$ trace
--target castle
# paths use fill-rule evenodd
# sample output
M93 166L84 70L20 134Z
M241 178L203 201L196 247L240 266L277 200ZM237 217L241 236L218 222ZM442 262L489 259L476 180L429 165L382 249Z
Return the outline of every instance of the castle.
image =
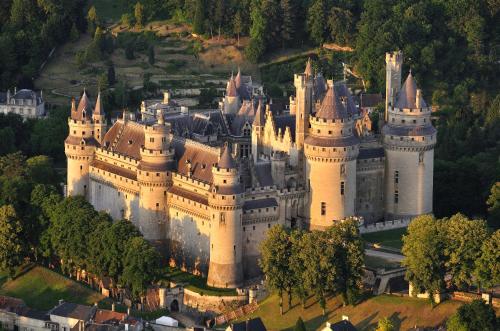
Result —
M403 54L396 52L386 55L387 84L385 117L380 136L365 133L366 126L353 98L344 82L326 81L321 74L314 74L309 60L304 73L294 74L295 96L290 97L288 105L266 102L247 85L240 72L228 81L221 109L192 114L175 111L176 105L159 107L156 116L143 113L140 121L126 113L108 129L99 95L94 107L84 91L77 107L73 99L65 148L67 158L67 195L85 195L97 210L107 211L114 219L128 219L138 227L146 239L168 251L172 263L208 277L208 285L218 287L240 287L246 279L258 275L259 244L273 225L278 224L293 228L324 229L348 217L356 216L369 223L382 219L401 219L432 212L433 150L436 140L436 131L430 120L431 111L410 73L401 87Z

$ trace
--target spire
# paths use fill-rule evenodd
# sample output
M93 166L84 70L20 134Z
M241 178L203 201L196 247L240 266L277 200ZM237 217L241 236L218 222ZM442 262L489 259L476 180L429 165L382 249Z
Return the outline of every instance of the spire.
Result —
M259 102L257 110L254 118L253 125L256 126L264 126L265 124L265 117L263 113L262 104L262 99L259 99Z
M72 112L71 115L72 119L81 121L84 120L90 119L91 117L92 110L90 101L86 93L86 92L85 88L84 91L80 100L77 108L76 111ZM72 106L72 110L73 110L73 104Z
M227 84L226 91L226 96L231 97L237 97L238 95L234 79L233 80L233 76L231 76L231 77Z
M344 106L336 92L333 83L330 83L328 89L328 90L324 98L318 111L315 116L318 118L327 119L327 120L348 118L349 116L345 106Z
M73 117L73 113L76 113L76 102L74 97L72 97L71 100L71 114Z
M238 90L239 90L242 84L242 80L240 67L238 67L238 71L235 79L235 85Z
M309 56L307 63L306 62L306 67L304 73L306 76L311 77L313 74L311 59Z
M231 155L230 147L226 144L222 154L218 163L218 167L221 168L228 169L232 169L236 168L236 164Z
M98 95L95 107L93 115L97 116L104 115L104 110L102 104L101 97L101 93L99 90Z
M395 107L401 109L410 109L423 108L427 107L426 103L422 97L421 93L417 93L417 85L415 80L410 70L409 74L402 87L398 95ZM419 97L419 101L417 103L417 96Z

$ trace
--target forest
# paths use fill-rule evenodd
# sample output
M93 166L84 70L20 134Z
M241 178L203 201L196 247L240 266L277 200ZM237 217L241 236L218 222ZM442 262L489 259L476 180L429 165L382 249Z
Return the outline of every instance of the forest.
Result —
M403 51L405 58L404 77L411 68L418 83L424 89L424 97L435 109L434 123L438 130L438 143L436 147L434 186L434 210L437 217L449 216L459 211L471 217L488 217L491 226L500 227L500 184L494 184L500 182L500 112L499 77L500 27L499 22L500 2L492 0L337 0L116 0L130 10L122 16L122 20L132 21L139 19L141 25L154 20L171 19L176 22L191 24L193 32L205 38L245 37L249 40L242 46L249 61L259 62L277 50L292 48L315 48L327 42L351 47L355 50L349 60L354 71L361 76L369 92L384 92L385 76L384 53L399 49ZM8 0L0 3L0 48L3 56L0 65L0 89L29 86L51 49L88 29L89 3L83 0L74 1L58 0ZM48 145L46 150L56 161L63 158L62 148L53 155ZM33 155L31 146L12 147L9 151L21 149L28 155ZM0 132L12 139L18 135L14 128L14 132Z

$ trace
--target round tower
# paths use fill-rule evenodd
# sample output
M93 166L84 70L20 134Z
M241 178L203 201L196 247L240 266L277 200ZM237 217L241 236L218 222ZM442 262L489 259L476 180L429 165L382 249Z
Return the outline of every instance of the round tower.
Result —
M166 229L165 225L167 216L166 200L166 194L168 186L171 181L170 174L168 170L173 160L173 153L170 148L169 139L169 126L165 124L162 113L160 113L156 124L149 126L144 126L145 141L140 151L141 159L137 172L137 178L140 187L139 220L139 227L141 232L147 240L153 241L160 241L166 238Z
M436 143L437 133L431 122L431 109L424 101L421 90L417 88L416 83L410 71L410 73L398 94L394 104L389 106L387 123L382 130L383 140L386 157L385 178L386 183L385 196L386 219L392 219L407 218L432 212L434 147Z
M242 208L244 196L243 188L239 180L239 172L230 152L229 147L226 147L223 152L218 163L212 167L213 181L213 185L212 190L209 196L209 204L211 212L210 255L210 260L208 278L207 282L209 286L224 288L235 288L241 286L243 282L242 255Z
M333 225L335 221L340 221L355 214L356 185L356 161L359 151L359 142L354 133L354 120L353 115L345 104L346 100L342 100L337 94L332 81L328 81L328 89L318 112L309 119L311 127L305 142L306 172L309 183L309 208L308 213L310 220L310 228L321 230Z
M73 97L72 101L70 118L68 118L69 134L65 141L65 153L67 157L67 190L66 194L69 196L78 195L82 195L88 198L89 186L89 167L94 157L95 148L100 144L94 139L94 126L92 120L92 109L90 101L85 91L84 91L77 108Z

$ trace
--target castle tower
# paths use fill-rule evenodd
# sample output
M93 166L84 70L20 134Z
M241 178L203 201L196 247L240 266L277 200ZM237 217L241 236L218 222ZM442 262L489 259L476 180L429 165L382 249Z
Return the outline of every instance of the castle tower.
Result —
M88 198L89 186L89 168L94 156L95 149L99 144L95 139L93 134L94 126L92 122L92 109L90 101L85 91L84 91L77 108L73 97L72 102L71 113L68 119L69 134L65 141L65 153L67 157L67 190L66 194L69 196L78 195L82 195Z
M341 100L332 81L328 81L328 89L317 113L310 118L311 130L305 141L306 173L309 180L309 207L307 213L310 220L310 228L322 230L345 218L355 215L356 183L356 161L359 151L359 142L354 133L354 120L353 115L346 106L346 100Z
M265 117L261 99L259 99L259 103L256 112L252 126L252 151L253 161L256 163L262 151L262 140L264 133L265 121Z
M401 87L401 77L403 61L403 55L401 51L398 51L390 53L386 53L386 91L385 114L384 118L386 123L388 119L388 111L389 107L394 105L396 95L398 94Z
M239 181L239 172L237 166L230 153L229 147L226 147L223 152L218 163L212 167L213 179L213 184L212 191L209 196L209 204L212 216L211 224L210 245L210 260L207 284L210 286L226 288L235 288L241 286L243 281L242 256L242 208L244 197L243 187Z
M395 103L388 108L388 120L382 131L383 140L386 157L385 176L386 180L385 191L385 202L386 220L411 217L432 212L434 147L436 143L437 133L431 122L431 109L424 101L421 90L417 88L416 83L410 71L410 73L398 94Z
M105 116L104 110L101 99L101 94L99 91L94 111L92 115L92 119L94 124L94 137L97 142L101 145L107 128L107 122Z
M288 160L288 156L285 152L279 151L273 151L271 155L271 172L273 183L278 187L276 188L281 189L285 187L285 175L286 165Z
M237 90L235 81L232 75L231 77L227 84L226 91L223 104L223 109L224 113L231 114L237 113L241 106L240 98Z
M169 136L170 127L164 122L162 113L160 112L157 123L150 126L144 126L145 139L144 144L140 149L141 160L137 172L137 178L140 188L139 217L139 227L145 238L153 242L163 240L166 236L166 228L167 210L166 205L167 201L166 196L167 188L171 181L170 174L168 170L173 160L173 153L170 149Z
M295 142L297 147L298 157L298 164L299 182L302 184L305 180L304 171L305 167L304 154L304 142L307 135L309 126L309 116L312 112L313 98L313 78L311 61L309 58L305 70L303 74L294 74L294 83L296 90L295 102L294 104L296 119L296 134Z

